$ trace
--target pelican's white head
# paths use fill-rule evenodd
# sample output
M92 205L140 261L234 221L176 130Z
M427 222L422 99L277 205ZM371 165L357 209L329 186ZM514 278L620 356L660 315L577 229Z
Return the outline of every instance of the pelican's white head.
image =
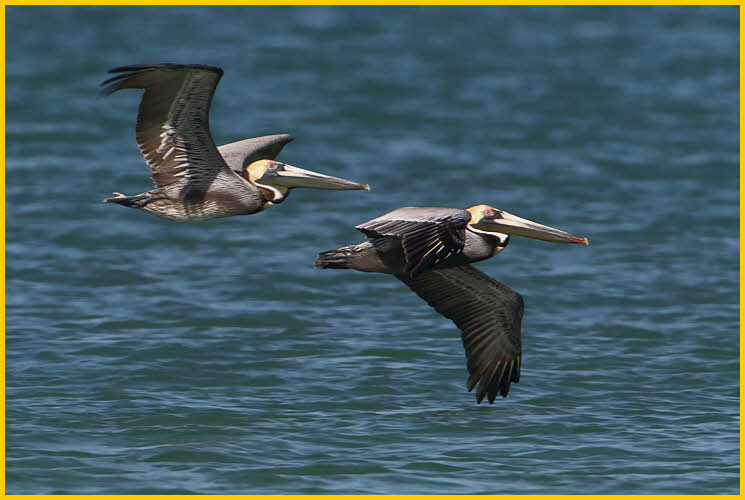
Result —
M470 229L501 235L517 235L558 243L579 243L587 245L589 243L587 238L578 236L521 218L504 211L485 205L478 205L467 209L471 214L471 221L467 224Z
M370 190L369 185L361 184L343 179L316 173L273 160L261 159L250 164L244 169L243 177L258 188L267 201L267 206L280 203L288 196L291 189L298 187L335 190Z

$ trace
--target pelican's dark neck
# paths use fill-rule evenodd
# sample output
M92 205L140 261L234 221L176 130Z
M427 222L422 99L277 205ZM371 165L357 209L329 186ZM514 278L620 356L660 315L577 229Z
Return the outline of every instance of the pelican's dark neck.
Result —
M281 202L282 199L276 200L277 197L275 192L270 189L260 185L255 185L260 192L264 199L268 202L276 203Z
M466 226L468 231L472 237L472 243L468 245L468 237L466 245L468 248L464 249L464 253L467 253L470 259L474 262L492 257L496 255L506 247L509 241L509 235L498 233L493 233L476 229L470 226Z
M243 171L243 178L249 182L252 185L257 188L264 199L266 203L277 204L282 203L289 193L284 194L278 189L272 186L265 185L252 181L248 169Z

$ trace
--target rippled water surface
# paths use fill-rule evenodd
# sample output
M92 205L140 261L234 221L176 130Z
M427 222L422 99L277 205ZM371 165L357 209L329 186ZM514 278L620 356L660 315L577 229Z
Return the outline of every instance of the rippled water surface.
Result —
M6 491L21 493L738 493L739 478L738 8L268 7L6 7ZM590 247L556 245L515 236L505 252L477 267L524 295L523 374L506 399L479 406L465 387L467 372L458 329L391 276L312 268L316 253L363 239L353 226L403 205L466 207L483 203L590 238ZM208 63L226 69L211 111L213 136L219 144L261 134L289 132L296 138L279 157L290 164L372 184L372 193L297 190L285 204L259 215L188 224L169 222L135 210L99 203L114 190L133 195L150 187L147 168L134 142L137 91L97 98L97 85L115 65L168 61Z

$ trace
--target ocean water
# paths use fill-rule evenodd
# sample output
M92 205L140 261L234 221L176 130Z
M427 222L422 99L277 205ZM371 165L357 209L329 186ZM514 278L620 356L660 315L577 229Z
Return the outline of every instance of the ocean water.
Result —
M6 485L6 493L500 493L739 493L739 256L738 7L6 7L6 11ZM522 380L492 405L478 404L465 387L467 373L459 330L391 276L312 268L316 253L363 240L354 225L405 205L465 207L483 203L590 238L590 246L567 246L514 237L506 251L477 267L524 295ZM114 190L133 195L150 188L149 173L133 139L139 92L129 91L99 99L97 86L114 66L158 62L203 63L226 70L211 107L212 132L217 144L283 131L296 136L278 158L289 164L371 184L371 193L296 190L285 203L262 214L181 225L131 209L99 203Z

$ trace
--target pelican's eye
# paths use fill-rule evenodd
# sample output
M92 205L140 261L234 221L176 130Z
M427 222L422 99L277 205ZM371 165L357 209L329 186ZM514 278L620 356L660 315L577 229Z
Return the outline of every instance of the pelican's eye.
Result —
M484 210L483 215L484 218L490 220L503 218L502 213L500 210L499 210L491 208Z
M267 173L268 172L275 172L284 170L284 164L277 162L269 162L266 166Z

